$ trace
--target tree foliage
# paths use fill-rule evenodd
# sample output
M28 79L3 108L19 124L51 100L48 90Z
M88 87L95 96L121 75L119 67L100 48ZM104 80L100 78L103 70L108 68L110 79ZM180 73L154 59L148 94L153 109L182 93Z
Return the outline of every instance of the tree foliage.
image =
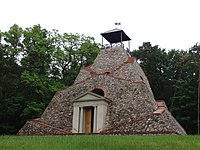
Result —
M200 46L198 45L193 46L189 51L185 51L173 50L167 51L156 46L153 46L148 42L142 45L139 49L132 52L132 56L133 55L137 57L149 80L152 89L154 93L155 99L161 99L165 100L166 104L167 104L170 111L185 129L189 134L193 134L197 133L197 100L198 78L200 62L199 56Z
M15 134L27 119L36 118L40 116L57 90L71 85L82 66L89 64L94 60L99 50L99 45L95 43L94 38L83 35L69 33L59 34L57 30L48 31L47 29L43 29L39 24L29 28L23 29L17 25L13 25L7 32L0 32L0 100L1 104L0 107L0 134Z

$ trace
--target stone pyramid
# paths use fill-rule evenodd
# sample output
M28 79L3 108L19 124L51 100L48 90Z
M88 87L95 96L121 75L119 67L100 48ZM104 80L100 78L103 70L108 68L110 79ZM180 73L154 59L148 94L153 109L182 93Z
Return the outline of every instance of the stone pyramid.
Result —
M72 86L64 90L58 91L54 96L50 103L40 118L34 119L27 122L18 133L20 135L50 135L88 133L91 134L186 134L185 130L180 125L169 112L163 100L156 101L155 100L147 78L139 65L136 61L136 58L130 56L130 54L121 47L112 47L114 48L102 49L92 65L86 67L81 70Z

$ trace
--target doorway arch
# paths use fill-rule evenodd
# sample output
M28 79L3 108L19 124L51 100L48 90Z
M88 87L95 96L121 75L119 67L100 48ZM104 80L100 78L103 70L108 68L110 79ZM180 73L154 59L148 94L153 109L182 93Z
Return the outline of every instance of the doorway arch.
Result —
M90 92L92 92L101 96L104 96L104 91L102 89L98 88L94 89Z

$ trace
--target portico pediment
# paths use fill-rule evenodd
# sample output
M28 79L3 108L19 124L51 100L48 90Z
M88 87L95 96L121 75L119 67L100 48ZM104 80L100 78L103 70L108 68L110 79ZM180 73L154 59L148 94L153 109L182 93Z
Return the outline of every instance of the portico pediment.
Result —
M102 96L92 92L88 92L79 96L73 100L73 125L72 132L75 133L97 133L101 131L104 127L105 123L105 119L107 111L108 104L110 101L110 100Z
M103 101L110 102L110 100L100 95L96 94L92 92L88 92L86 93L85 93L79 96L73 100L74 103L79 102L96 101Z

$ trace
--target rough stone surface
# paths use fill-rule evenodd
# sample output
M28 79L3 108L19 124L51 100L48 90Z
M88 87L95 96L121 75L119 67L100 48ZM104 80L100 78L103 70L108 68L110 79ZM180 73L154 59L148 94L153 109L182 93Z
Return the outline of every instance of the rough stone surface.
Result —
M68 135L72 133L67 131L66 131L49 125L41 119L33 119L35 120L27 121L26 123L23 127L18 134L19 135L53 135L51 134L56 135Z
M154 112L159 109L154 97L148 81L144 73L134 57L132 57L122 48L113 48L101 50L101 51L95 60L93 64L82 69L76 79L73 85L67 89L57 92L39 120L28 121L17 134L22 135L44 135L48 134L52 135L61 134L71 134L72 129L73 111L73 100L77 97L87 92L89 92L95 89L102 89L104 92L104 96L111 101L108 106L105 123L105 128L99 134L187 134L184 130L169 112L167 108L160 114L155 114Z

